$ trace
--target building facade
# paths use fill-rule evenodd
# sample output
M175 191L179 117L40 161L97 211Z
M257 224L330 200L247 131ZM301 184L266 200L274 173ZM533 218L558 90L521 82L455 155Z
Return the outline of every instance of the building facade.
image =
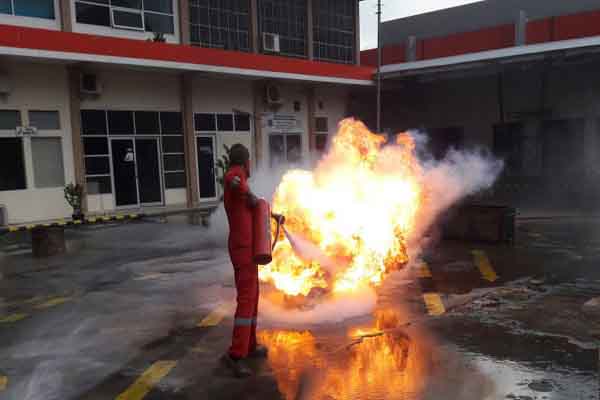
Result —
M148 207L208 207L214 205L221 195L215 163L229 145L240 141L250 147L254 165L301 162L324 148L338 121L348 115L347 101L352 87L372 85L373 67L359 66L357 0L11 0L0 2L0 224L18 224L69 217L72 211L62 196L65 185L74 181L85 186L85 211L89 214L111 213Z
M412 129L427 130L431 152L441 158L450 147L487 149L505 162L503 175L491 194L498 201L529 208L597 207L600 188L600 76L597 72L600 68L600 7L596 1L578 0L566 2L557 0L545 1L488 0L481 2L383 23L383 127L390 132ZM375 110L369 103L369 94L352 108L365 119L373 121ZM375 65L376 50L362 52L363 64Z

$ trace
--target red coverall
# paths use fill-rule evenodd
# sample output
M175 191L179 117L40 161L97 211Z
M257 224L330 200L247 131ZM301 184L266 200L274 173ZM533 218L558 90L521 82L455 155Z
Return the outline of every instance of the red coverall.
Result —
M259 294L258 267L253 261L253 226L252 211L248 203L249 188L247 182L247 174L244 167L235 165L230 167L224 178L224 203L230 230L228 244L230 258L234 268L237 297L237 307L235 315L232 344L228 353L234 358L244 358L256 348L256 322ZM240 183L236 188L232 184L234 177L239 177Z

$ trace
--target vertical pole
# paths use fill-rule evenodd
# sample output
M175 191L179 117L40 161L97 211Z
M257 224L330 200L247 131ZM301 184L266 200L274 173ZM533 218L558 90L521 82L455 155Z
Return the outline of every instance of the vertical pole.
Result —
M181 106L183 122L184 144L184 154L186 165L186 171L187 207L190 208L197 206L199 203L199 191L198 168L196 153L196 142L194 126L193 91L194 79L190 73L185 73L180 75L180 84Z
M180 43L186 45L190 45L191 41L191 29L190 22L191 24L190 13L190 7L189 0L178 0L179 14L179 29Z
M376 118L376 129L377 133L381 132L381 69L382 59L381 36L381 0L378 0L377 3L377 71L376 75L377 93L377 101L376 105L377 109Z
M68 67L67 69L69 88L69 111L70 115L72 148L74 165L74 174L75 182L83 186L84 190L84 195L82 201L82 211L87 211L87 190L85 170L83 144L82 137L80 85L80 76L81 72L79 68L75 67Z
M314 21L313 12L314 14L313 5L313 0L308 0L307 5L307 9L306 30L307 34L306 35L306 44L307 56L308 60L314 60L314 31L313 33L314 25Z

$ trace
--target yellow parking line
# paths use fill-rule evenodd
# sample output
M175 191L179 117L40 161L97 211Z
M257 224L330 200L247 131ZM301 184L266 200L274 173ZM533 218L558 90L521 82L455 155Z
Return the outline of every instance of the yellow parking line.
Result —
M3 375L0 375L0 391L3 391L7 388L8 384L8 377Z
M481 250L473 250L472 253L475 263L479 269L481 273L483 278L488 281L492 282L497 281L498 277L492 266L490 261L485 252Z
M433 276L432 275L427 263L423 261L422 261L418 268L417 274L419 278L430 278Z
M445 308L442 301L441 297L436 293L424 293L423 296L426 307L429 315L435 316L445 314Z
M16 314L11 314L4 317L0 317L0 323L11 323L19 321L26 318L28 315L24 313L14 313Z
M56 297L48 300L42 303L35 305L34 308L39 309L43 309L48 308L62 304L72 299L70 298L72 297Z
M198 323L197 327L210 327L218 325L223 319L227 314L231 305L228 303L223 303L216 308Z
M158 361L148 368L127 390L119 395L115 400L142 400L150 390L165 376L174 368L177 363L176 361Z
M116 215L115 218L117 220L123 220L125 218L124 215Z
M8 228L9 232L17 232L19 229L19 227L15 226L9 226Z

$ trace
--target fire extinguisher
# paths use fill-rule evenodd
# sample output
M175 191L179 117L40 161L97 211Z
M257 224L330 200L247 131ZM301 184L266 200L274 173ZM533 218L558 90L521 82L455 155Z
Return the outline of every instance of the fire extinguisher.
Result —
M285 218L281 215L275 214L271 214L269 203L263 199L259 199L253 210L253 232L254 236L253 249L253 259L256 264L261 265L269 264L272 260L272 252L275 243L272 244L271 225L270 217L275 218L278 224L277 227L277 234L276 239L279 235L279 228Z

